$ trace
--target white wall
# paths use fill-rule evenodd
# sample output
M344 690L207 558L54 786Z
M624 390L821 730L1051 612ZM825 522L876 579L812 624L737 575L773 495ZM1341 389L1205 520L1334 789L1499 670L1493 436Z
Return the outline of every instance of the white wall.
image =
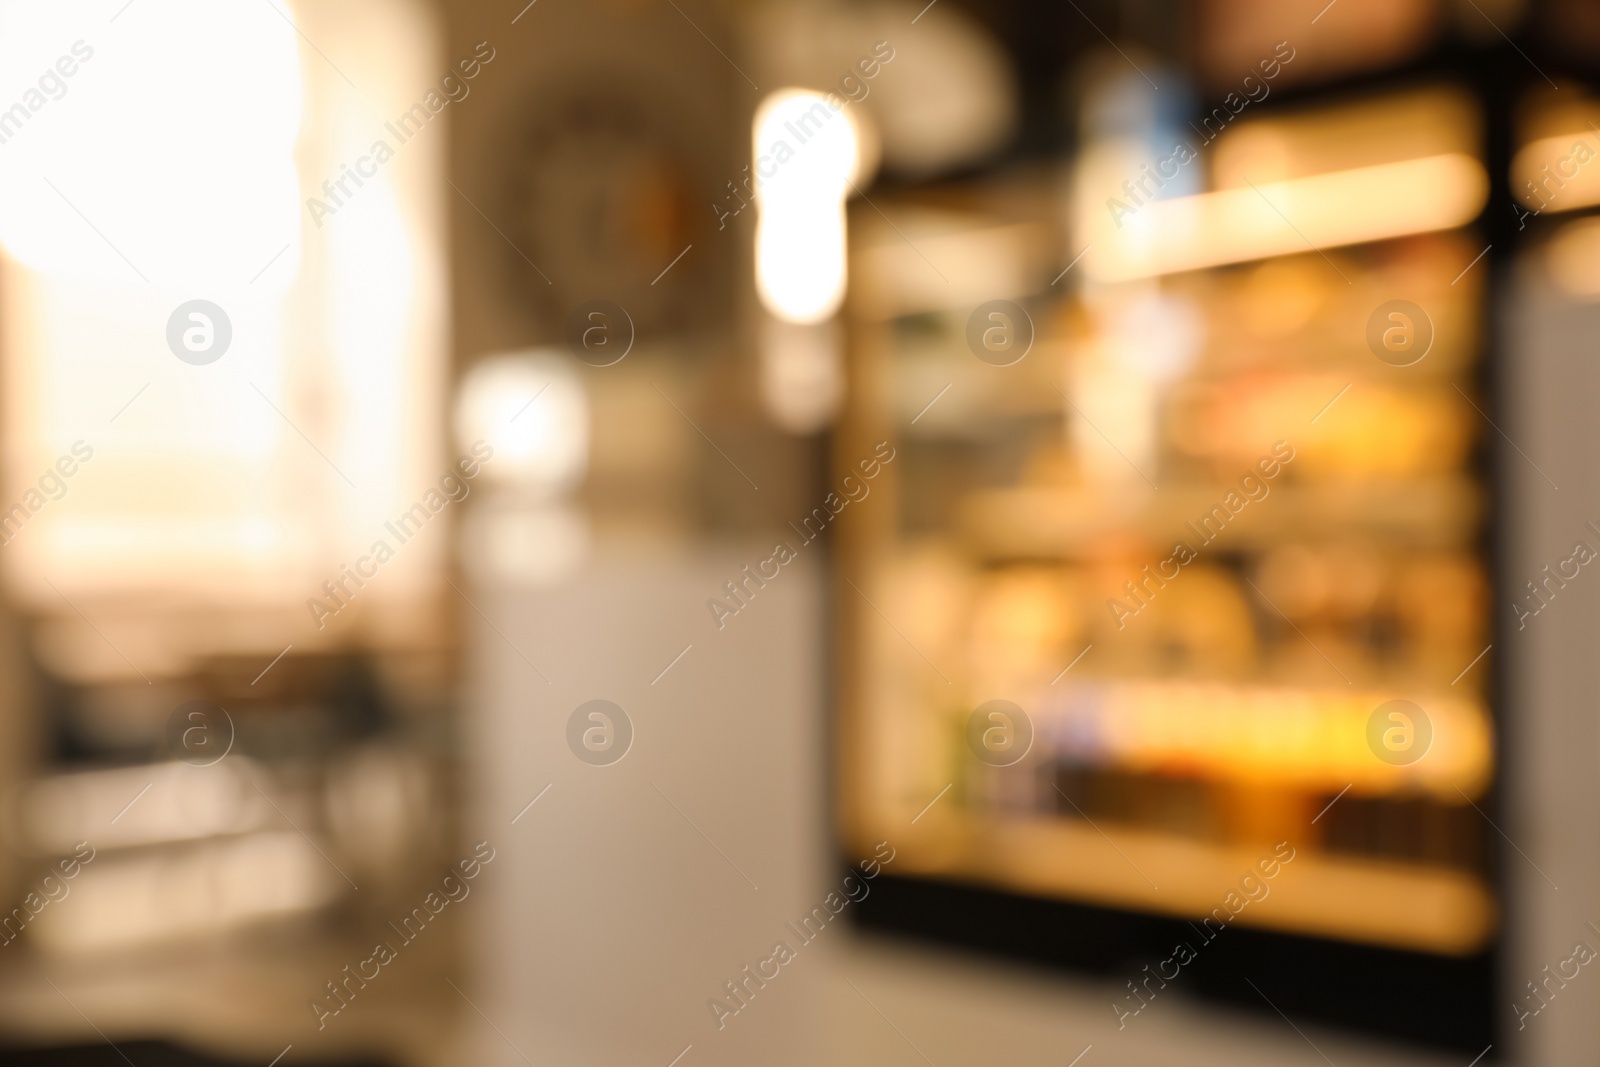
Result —
M1522 1063L1547 1067L1596 1062L1600 1045L1600 967L1589 965L1520 1030L1511 1004L1537 1005L1526 985L1571 956L1576 941L1600 950L1600 935L1586 924L1600 921L1600 704L1600 575L1589 565L1520 631L1509 606L1501 608L1511 625L1502 650L1513 692L1500 722L1508 754L1509 803L1501 827L1514 845L1499 837L1510 900L1510 946L1496 1008ZM1600 551L1600 538L1584 524L1600 521L1600 439L1596 416L1600 379L1593 338L1600 327L1600 308L1560 299L1530 253L1514 280L1502 342L1508 373L1501 427L1514 445L1496 436L1509 529L1502 586L1515 599L1542 570L1570 557L1578 540Z
M474 979L466 994L521 1052L538 1065L667 1064L689 1044L683 1064L815 1064L818 969L798 959L719 1033L705 1003L744 967L766 957L784 925L820 901L824 810L822 669L817 571L803 560L790 565L719 633L704 602L760 554L752 550L658 563L598 563L560 588L521 592L467 589L500 634L467 608L475 766L468 836L488 838L499 853L480 885L487 906L475 912ZM586 766L566 746L566 721L577 705L594 698L612 699L628 713L636 730L631 752L610 767ZM492 1031L482 1027L467 1050L475 1063L515 1065L525 1061ZM520 809L551 782L550 791L511 826ZM657 682L651 681L689 644L693 647Z

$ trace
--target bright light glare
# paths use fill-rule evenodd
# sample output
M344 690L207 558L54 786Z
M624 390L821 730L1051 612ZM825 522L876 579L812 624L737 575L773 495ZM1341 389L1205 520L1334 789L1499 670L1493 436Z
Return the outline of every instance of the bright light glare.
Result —
M332 351L329 369L336 372L338 393L345 399L346 430L343 445L353 481L401 496L410 488L403 484L404 469L393 462L393 442L406 438L408 376L397 372L397 365L416 359L408 343L417 326L412 313L420 287L418 275L425 268L407 232L405 207L395 191L392 173L380 171L358 198L340 210L337 226L329 225L324 233L330 260Z
M19 495L81 437L95 456L70 483L71 505L30 509L25 536L10 540L0 562L11 590L56 615L85 596L145 597L156 589L174 618L197 609L226 615L236 626L138 626L151 658L127 657L147 673L155 660L180 670L178 649L279 651L302 620L293 610L325 577L370 545L375 532L440 477L444 451L436 405L444 364L443 139L419 136L320 227L305 214L305 199L386 133L383 116L402 114L436 73L435 34L425 8L391 4L374 20L362 4L204 3L178 0L47 5L0 0L0 277L4 474ZM443 546L434 539L408 550L367 593L375 641L400 640L401 629L431 626L425 614L375 609L434 595ZM192 366L170 352L164 328L178 304L198 297L218 304L231 321L232 344L215 364ZM62 646L57 669L105 679L101 658ZM361 84L357 94L317 51L331 56Z
M842 302L846 283L845 215L844 202L860 160L859 135L849 111L833 111L822 94L802 89L782 89L767 97L756 113L753 136L759 215L756 240L756 276L758 292L766 309L783 320L804 324L822 322L833 315Z
M1085 270L1101 281L1141 278L1323 248L1342 246L1458 227L1477 217L1488 195L1488 176L1479 161L1463 153L1448 153L1146 203L1118 226L1107 211L1091 215L1092 251L1085 257Z
M282 249L266 287L282 288L299 257L299 201L294 149L302 108L297 42L293 27L266 5L220 4L206 0L171 0L126 13L115 25L83 19L70 5L0 4L0 64L7 107L81 41L74 75L51 82L51 97L24 116L4 147L6 163L0 170L0 240L14 257L44 273L139 283L141 273L157 286L244 285Z
M482 467L486 477L495 482L511 482L545 495L571 488L583 475L587 466L589 435L587 398L582 382L560 356L541 353L520 353L491 357L471 367L461 385L456 412L457 440L464 451L479 439L494 447L494 457Z

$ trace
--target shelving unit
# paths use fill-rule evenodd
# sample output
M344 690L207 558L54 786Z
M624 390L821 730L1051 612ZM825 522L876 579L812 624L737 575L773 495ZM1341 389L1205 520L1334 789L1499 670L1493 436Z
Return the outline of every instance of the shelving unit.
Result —
M1065 282L1059 272L1100 224L1077 215L1062 174L1033 176L1036 218L999 217L982 182L878 201L885 215L921 219L914 233L862 210L852 222L852 407L834 445L840 469L880 438L899 450L869 505L841 530L840 820L847 853L865 855L880 838L895 842L900 875L1191 923L1203 920L1280 841L1295 850L1264 896L1230 921L1259 931L1467 961L1488 952L1500 921L1487 824L1477 810L1497 779L1487 533L1491 515L1480 388L1487 269L1465 270L1485 245L1472 226L1488 189L1475 106L1459 93L1431 86L1241 120L1211 177L1263 193L1234 259L1217 249L1204 269L1170 270L1117 249L1092 250ZM1339 201L1339 183L1365 168L1447 158L1462 187L1417 195L1458 202L1454 215L1419 210L1409 230L1389 206ZM1020 363L991 367L967 348L967 316L992 299L1015 300L1031 317L1036 339ZM1349 243L1287 248L1274 195L1292 201L1297 181L1315 181L1348 211ZM993 699L1013 701L1031 722L1032 744L1015 764L993 767L969 743L968 716ZM1394 298L1424 307L1433 341L1419 362L1380 359L1366 342L1370 316ZM1392 699L1424 708L1432 744L1415 762L1388 762L1371 746L1369 719ZM1166 223L1216 227L1214 192L1160 201ZM1315 174L1273 168L1273 140L1301 146L1320 130ZM1337 235L1341 219L1319 218L1314 228Z

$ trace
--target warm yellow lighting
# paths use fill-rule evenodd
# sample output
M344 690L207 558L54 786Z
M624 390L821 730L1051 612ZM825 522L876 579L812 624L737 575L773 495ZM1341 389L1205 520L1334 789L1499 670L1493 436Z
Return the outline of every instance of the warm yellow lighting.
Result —
M1470 222L1482 209L1489 188L1482 164L1467 154L1449 153L1146 203L1121 216L1120 228L1105 212L1092 216L1092 249L1084 261L1085 270L1101 281L1127 280L1452 228Z
M1375 757L1367 741L1367 719L1393 695L1218 684L1150 681L1124 683L1080 691L1040 710L1041 733L1062 739L1083 757L1140 773L1180 773L1332 793L1350 784L1356 794L1381 795L1413 789L1425 790L1450 803L1460 802L1457 789L1476 797L1490 782L1494 759L1492 726L1482 705L1458 698L1419 698L1432 722L1432 743L1425 755L1410 765L1392 765Z
M772 314L787 321L806 325L831 318L842 302L846 286L845 205L860 159L858 132L847 107L835 112L822 93L786 88L770 95L756 112L753 139L759 217L756 230L756 282L761 301Z
M1550 274L1562 291L1590 303L1600 298L1600 220L1592 217L1573 221L1562 226L1545 248L1546 265Z
M1590 129L1533 141L1517 151L1510 169L1510 183L1513 194L1524 204L1539 214L1571 210L1600 203L1600 154L1595 147L1600 141Z

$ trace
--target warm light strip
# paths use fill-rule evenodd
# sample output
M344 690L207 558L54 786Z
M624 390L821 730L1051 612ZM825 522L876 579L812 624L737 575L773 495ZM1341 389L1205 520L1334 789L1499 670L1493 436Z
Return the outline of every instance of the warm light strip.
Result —
M1120 228L1108 214L1097 214L1084 267L1101 282L1127 280L1452 228L1469 222L1481 211L1488 193L1487 175L1479 161L1465 154L1450 153L1148 203L1121 217Z
M1514 195L1537 214L1567 211L1600 203L1600 160L1594 146L1600 140L1589 130L1542 139L1529 143L1515 154L1510 170L1511 187Z
M1330 792L1349 786L1358 794L1385 795L1423 789L1450 803L1460 803L1458 789L1474 797L1487 787L1493 772L1493 727L1483 706L1460 698L1417 698L1432 723L1432 742L1425 755L1409 765L1393 765L1377 758L1367 744L1367 720L1392 694L1154 681L1080 685L1041 700L1034 707L1039 753L1148 774L1168 773Z

